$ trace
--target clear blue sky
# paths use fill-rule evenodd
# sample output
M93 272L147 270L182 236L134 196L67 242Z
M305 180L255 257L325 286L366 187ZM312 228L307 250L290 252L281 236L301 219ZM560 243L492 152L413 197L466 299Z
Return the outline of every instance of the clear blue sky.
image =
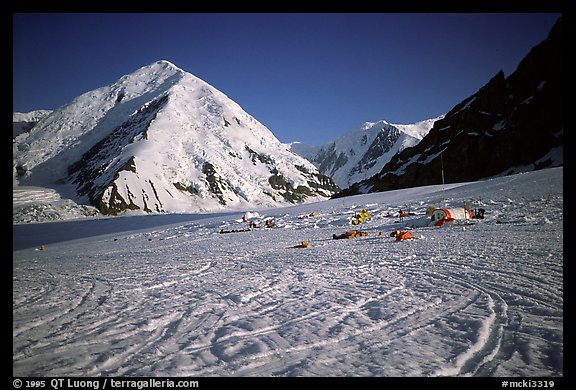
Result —
M13 111L26 112L36 109L56 109L84 92L112 83L122 76L160 59L165 59L218 88L271 130L283 142L300 141L313 145L323 144L367 121L387 120L392 123L407 124L444 114L460 101L474 93L501 69L508 77L532 47L544 40L560 13L472 13L466 14L446 13L330 13L292 14L276 13L184 14L150 13L137 14L123 13L46 14L16 13L13 17Z

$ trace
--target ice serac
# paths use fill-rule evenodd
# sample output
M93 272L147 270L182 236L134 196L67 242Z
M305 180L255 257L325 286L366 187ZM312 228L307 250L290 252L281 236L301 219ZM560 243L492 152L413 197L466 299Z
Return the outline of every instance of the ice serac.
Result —
M563 110L564 102L562 17L560 18L544 41L532 49L508 78L501 71L476 93L455 106L444 118L435 122L433 127L417 145L405 149L393 157L378 174L353 186L337 195L342 196L435 184L450 183L474 181L490 177L559 166L563 166Z
M95 205L103 214L117 214L125 210L138 210L150 213L207 211L226 208L273 207L279 205L327 199L339 189L329 178L320 174L313 164L289 151L269 130L216 88L167 61L157 61L121 78L113 84L86 93L39 121L32 132L16 137L14 143L14 171L20 184L52 187L72 194L75 201Z

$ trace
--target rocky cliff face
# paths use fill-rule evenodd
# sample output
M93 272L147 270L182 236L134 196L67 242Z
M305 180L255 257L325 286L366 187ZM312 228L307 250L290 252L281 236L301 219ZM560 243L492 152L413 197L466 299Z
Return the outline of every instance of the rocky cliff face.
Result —
M446 183L473 181L488 177L563 165L563 43L563 21L561 18L553 28L545 41L533 48L508 78L501 71L476 93L456 106L440 120L436 121L432 129L416 146L405 149L393 157L378 174L337 195L343 196L366 192L373 192L442 183L442 169Z

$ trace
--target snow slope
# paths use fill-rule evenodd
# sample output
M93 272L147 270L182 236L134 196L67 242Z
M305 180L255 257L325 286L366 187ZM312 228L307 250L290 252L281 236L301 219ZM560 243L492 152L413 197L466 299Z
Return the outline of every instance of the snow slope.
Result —
M241 214L130 217L85 221L14 225L13 282L13 376L452 376L563 377L563 168L553 168L477 182L413 188L351 197L279 209L260 209L248 215L258 223L274 218L274 228L219 235L219 231L245 228ZM472 207L486 208L485 219L443 228L414 228L416 240L397 242L387 234L395 228L419 223L429 205L461 206L465 201ZM339 241L330 238L351 228L350 219L362 208L367 208L373 218L359 227L370 234L366 237ZM402 224L396 221L399 207L413 212ZM304 239L313 245L308 249L292 248Z

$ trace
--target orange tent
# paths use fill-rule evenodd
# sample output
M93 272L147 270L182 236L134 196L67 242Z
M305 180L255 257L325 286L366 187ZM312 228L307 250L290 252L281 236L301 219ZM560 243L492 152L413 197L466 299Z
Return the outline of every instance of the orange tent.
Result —
M411 239L415 238L411 232L409 231L395 230L391 235L391 236L396 238L396 241L406 240L407 239Z

